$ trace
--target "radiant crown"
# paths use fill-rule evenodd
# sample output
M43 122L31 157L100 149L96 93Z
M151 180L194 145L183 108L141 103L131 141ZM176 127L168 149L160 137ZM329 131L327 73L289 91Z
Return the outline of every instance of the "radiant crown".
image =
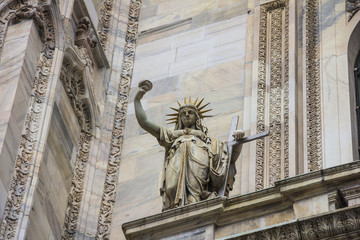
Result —
M191 98L191 96L188 101L188 103L186 98L184 98L184 105L180 105L182 104L178 101L177 102L179 106L179 108L175 108L171 107L169 108L176 112L177 113L174 113L165 115L172 118L166 119L167 122L168 120L168 124L176 123L177 124L179 120L179 114L182 108L186 107L190 107L194 108L197 112L200 118L213 117L210 115L203 115L206 113L211 111L213 109L209 109L205 110L203 109L208 106L210 103L210 102L206 104L202 105L204 98L202 98L197 104L198 98L192 103Z

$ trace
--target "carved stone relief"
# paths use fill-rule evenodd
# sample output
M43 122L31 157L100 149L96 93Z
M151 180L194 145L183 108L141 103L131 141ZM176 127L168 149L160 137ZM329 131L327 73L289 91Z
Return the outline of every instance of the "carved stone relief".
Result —
M229 240L247 240L260 239L269 240L274 239L303 240L328 239L354 239L351 234L357 234L360 229L360 207L352 208L341 211L334 212L324 215L316 217L310 219L300 220L294 223L285 224L281 226L275 227L261 231L256 232L233 238L229 238Z
M79 48L84 50L84 54L87 54L85 58L83 58L89 60L88 58L92 59L91 60L91 65L94 61L94 57L92 53L92 49L96 47L97 43L97 39L94 30L91 26L91 23L89 18L88 17L84 17L79 21L78 26L76 32L76 36L75 43ZM90 66L93 67L92 65Z
M98 27L98 35L100 39L100 42L103 47L103 49L106 49L106 46L108 38L108 34L110 26L110 22L112 14L113 4L113 0L103 0L102 2L102 6L100 11L100 15Z
M346 3L346 11L350 13L349 14L348 20L349 22L360 9L360 0L347 0Z
M108 239L110 236L110 230L112 218L112 214L116 196L116 188L118 176L119 166L124 134L125 121L128 104L128 99L130 88L134 62L136 43L138 31L139 16L141 5L141 0L131 0L130 4L128 24L126 35L126 40L124 48L124 56L122 66L120 85L119 85L117 102L114 121L110 151L102 199L98 221L96 239Z
M289 176L289 95L289 79L288 74L289 70L288 49L289 40L288 35L289 28L288 1L284 0L279 0L268 3L261 6L260 24L259 59L259 74L257 102L257 132L261 132L266 131L267 125L271 133L269 139L263 139L257 140L256 147L256 190L266 187L273 186L276 181Z
M25 121L25 126L23 130L22 135L9 192L5 207L0 229L0 239L11 239L16 238L18 233L24 212L28 205L27 197L30 192L30 184L34 174L34 165L36 158L36 153L39 147L40 127L42 123L41 119L46 108L46 95L53 59L55 44L54 26L51 9L56 8L46 1L40 1L37 3L29 4L30 1L13 1L0 10L0 49L2 48L8 24L14 23L23 19L34 19L38 26L43 43L36 76L34 80L33 87L29 101L29 106Z
M65 216L64 227L62 239L74 239L76 236L78 220L83 196L86 173L86 169L88 161L94 121L92 110L90 98L93 92L93 83L91 77L86 72L93 72L93 62L88 58L91 53L91 49L95 47L97 42L94 33L90 27L90 23L89 18L85 17L80 20L76 36L75 43L78 47L74 46L70 47L66 50L60 75L60 79L63 85L79 123L81 130L79 146L75 162L75 169L68 200Z
M319 0L307 0L306 3L306 109L307 151L308 171L313 171L322 169L322 150L321 127L321 117L320 74L320 60L319 37Z

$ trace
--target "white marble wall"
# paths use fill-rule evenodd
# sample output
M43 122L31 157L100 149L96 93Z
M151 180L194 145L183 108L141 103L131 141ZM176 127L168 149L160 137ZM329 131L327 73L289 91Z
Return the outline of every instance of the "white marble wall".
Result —
M3 213L4 207L8 192L16 158L18 147L20 142L21 134L25 119L25 115L28 107L28 102L34 80L40 52L41 42L36 28L32 20L28 20L9 27L5 39L3 50L0 57L0 166L0 190L2 194L0 196L0 217Z

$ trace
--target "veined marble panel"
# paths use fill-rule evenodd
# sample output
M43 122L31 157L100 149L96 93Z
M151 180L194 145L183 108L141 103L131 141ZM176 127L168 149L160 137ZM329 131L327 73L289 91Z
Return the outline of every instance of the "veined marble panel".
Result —
M36 68L40 54L41 44L40 38L37 30L32 20L28 20L8 27L7 34L5 38L4 47L0 57L0 149L0 178L5 189L4 196L8 192L21 136L21 131L23 127L27 110L30 93L35 76ZM0 201L0 210L4 206L5 202Z

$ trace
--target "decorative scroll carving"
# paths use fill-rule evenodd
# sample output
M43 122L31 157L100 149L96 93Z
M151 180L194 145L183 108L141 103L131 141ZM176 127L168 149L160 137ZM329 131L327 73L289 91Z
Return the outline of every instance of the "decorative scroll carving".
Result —
M19 230L19 225L24 213L24 208L29 207L25 200L30 190L30 183L34 175L34 164L36 157L36 152L39 146L41 118L46 108L46 93L52 65L53 61L53 54L55 43L54 25L52 19L51 9L47 2L41 1L37 4L25 6L29 1L14 1L7 6L7 8L1 9L0 15L2 26L0 39L4 39L8 24L12 22L21 20L21 17L34 18L39 25L40 33L43 43L36 76L34 80L33 87L29 101L29 105L18 153L16 160L14 172L11 182L9 193L0 227L0 239L11 239L16 238ZM28 10L28 13L24 12L24 8ZM3 45L3 41L1 41L1 49Z
M94 57L92 51L92 49L96 47L97 43L97 39L94 30L91 26L91 23L89 18L87 17L83 17L79 22L78 27L76 31L76 35L75 44L81 49L85 49L86 53L91 60L92 60L91 63L94 62Z
M106 46L108 39L108 34L110 27L110 22L112 14L113 4L113 0L103 0L102 2L102 6L100 12L100 16L98 26L98 35L100 39L100 42L104 49L106 48Z
M266 121L269 121L270 132L270 136L267 149L265 139L258 140L256 144L256 189L258 190L268 186L273 186L275 182L283 177L288 177L289 171L289 102L288 51L288 28L289 24L288 19L288 1L280 0L261 5L260 24L259 59L259 74L257 108L257 132L261 132L265 131ZM267 75L267 63L269 61L270 75ZM267 99L267 86L270 86L269 93ZM269 176L265 184L265 174ZM269 106L268 111L265 106ZM265 169L265 165L269 166ZM269 56L266 55L269 51Z
M74 111L78 119L81 129L86 132L91 133L92 127L92 118L91 114L90 105L88 101L86 101L89 90L87 89L85 79L82 77L84 76L83 71L84 69L79 68L78 64L74 64L72 59L65 57L63 63L60 75L60 79L64 86L66 92L69 98Z
M259 66L258 75L259 73L257 100L257 132L265 132L265 104L266 82L266 64L267 42L267 15L265 7L261 7L260 21L259 40ZM256 143L256 190L264 189L264 175L265 153L265 139L259 139Z
M307 0L306 3L306 93L307 133L307 144L308 170L311 171L322 169L322 150L321 127L321 107L320 84L320 62L319 58L320 54L319 45L319 0Z
M77 224L81 206L82 197L84 189L84 183L86 172L86 166L89 158L90 144L92 137L92 135L82 130L80 137L79 146L76 159L74 177L72 183L71 188L68 199L68 203L65 215L64 228L62 239L64 240L75 239L75 236L77 228Z
M360 226L360 208L356 207L334 212L324 215L316 217L310 219L300 220L294 223L290 223L260 231L258 231L240 236L231 238L228 240L253 240L257 239L270 240L277 239L300 240L330 239L355 239L352 237L357 236Z
M86 56L82 56L81 53L76 54L76 48L70 52L72 52L76 59L72 59L66 55L70 50L66 52L60 74L60 79L63 85L79 123L81 130L80 141L75 163L75 171L70 190L67 207L65 215L64 228L62 239L66 240L75 238L83 193L86 173L86 168L89 157L90 144L92 137L92 129L93 121L91 113L90 104L88 100L89 91L84 76L84 70L86 66L86 60L81 61L79 58L86 58ZM88 67L92 67L92 65L88 65Z
M350 13L349 14L348 20L349 22L360 9L360 0L347 0L346 3L346 11Z
M130 88L135 54L135 50L138 31L139 16L141 5L141 0L131 0L129 12L129 17L126 36L126 42L124 48L124 55L120 83L118 91L118 96L115 114L110 151L103 194L98 222L96 239L108 239L110 234L110 230L112 218L112 213L116 195L116 186L118 175L118 170L123 140L125 121L128 103L128 99Z
M44 16L40 10L37 3L32 4L28 4L30 1L22 1L14 1L8 5L7 11L3 8L0 12L0 54L1 54L5 36L6 36L7 28L9 24L15 24L25 19L34 19L39 30L40 35L43 42L47 41L44 36L49 36L52 32L46 32L48 28L44 25L45 21Z

